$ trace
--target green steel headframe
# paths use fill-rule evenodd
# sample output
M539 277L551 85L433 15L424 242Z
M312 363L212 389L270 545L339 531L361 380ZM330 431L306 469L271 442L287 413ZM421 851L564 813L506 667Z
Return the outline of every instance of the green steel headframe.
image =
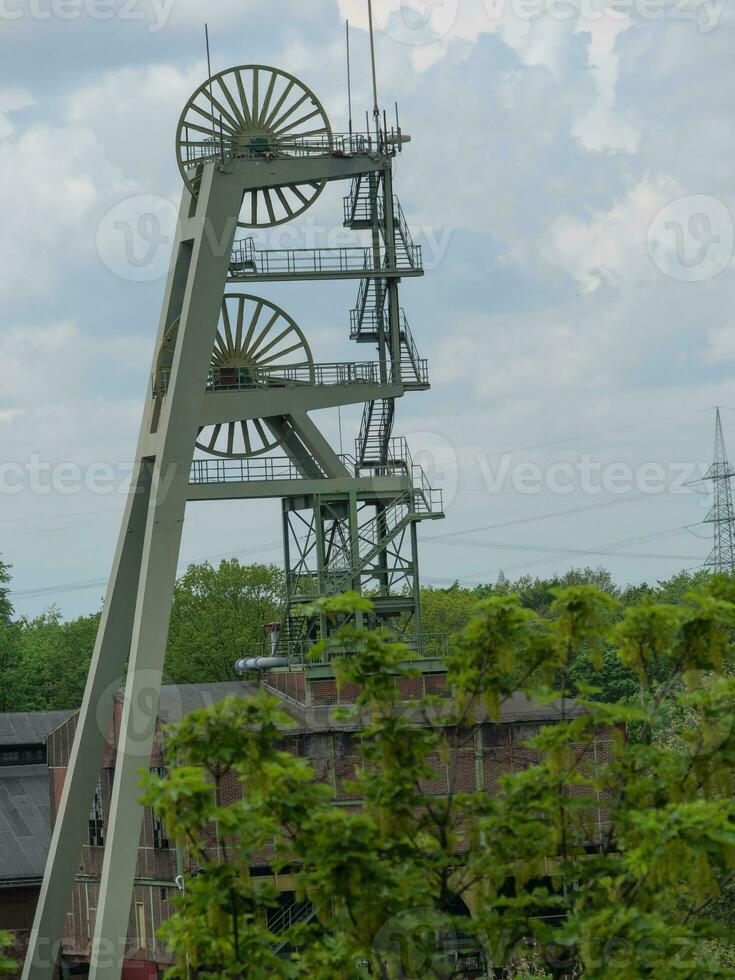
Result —
M397 398L429 388L426 362L420 357L398 298L401 278L423 275L421 248L415 244L393 189L393 161L408 139L397 129L335 135L318 98L297 79L277 69L252 64L223 71L200 86L184 108L177 130L176 151L184 185L132 480L23 973L24 980L51 979L103 752L113 721L113 700L125 676L125 689L90 965L91 980L118 980L124 959L142 817L138 770L149 767L185 508L192 501L281 498L288 599L286 618L271 649L283 670L302 666L306 650L332 625L299 612L305 601L354 588L375 600L371 623L400 631L415 647L422 648L417 545L417 522L442 516L441 497L411 460L405 441L393 436ZM253 282L344 279L355 279L359 290L349 323L351 339L378 351L372 360L316 363L304 332L286 311L257 295ZM298 218L335 181L348 182L342 222L361 234L349 248L272 250L260 247L253 236L260 229ZM337 454L309 415L317 410L365 403L353 454Z

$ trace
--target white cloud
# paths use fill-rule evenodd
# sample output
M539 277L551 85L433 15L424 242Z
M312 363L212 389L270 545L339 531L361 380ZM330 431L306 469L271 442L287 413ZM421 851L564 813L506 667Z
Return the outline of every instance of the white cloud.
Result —
M588 63L597 88L597 100L589 110L578 119L573 129L573 134L585 148L595 151L616 150L632 153L637 149L640 137L638 127L616 110L616 91L619 73L619 59L615 50L618 37L631 28L633 21L628 17L617 19L603 17L595 21L579 21L576 27L577 33L589 33Z
M735 362L735 326L729 324L710 328L706 332L707 347L702 351L702 360L708 364L719 364Z
M61 265L94 243L84 235L85 225L105 195L125 185L121 173L111 165L93 132L81 126L50 126L46 124L37 124L0 143L0 208L3 214L3 231L0 248L0 294L13 295L17 300L24 290L43 293L57 285Z
M674 178L664 175L654 178L644 178L606 211L596 210L586 219L568 215L558 218L550 229L542 253L548 262L562 267L581 284L585 292L592 292L604 285L632 285L643 280L651 281L659 275L647 250L647 233L652 220L663 207L682 193Z
M26 89L19 87L1 87L0 92L0 141L12 135L15 129L13 122L10 118L11 114L30 107L35 104L33 97Z
M98 396L93 393L93 381L100 381L108 388L126 375L137 376L150 355L150 342L139 337L86 337L72 320L38 324L18 324L6 327L0 334L0 421L4 423L4 459L26 459L29 453L39 453L46 459L90 459L111 460L123 458L132 451L132 439L140 414L140 400Z

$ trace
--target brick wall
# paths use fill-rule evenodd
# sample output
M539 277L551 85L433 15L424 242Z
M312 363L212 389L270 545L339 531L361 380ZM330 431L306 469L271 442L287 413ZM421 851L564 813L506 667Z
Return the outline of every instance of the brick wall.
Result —
M496 795L502 774L522 771L539 759L524 743L538 731L540 722L519 719L500 724L483 723L464 733L451 771L440 755L430 760L437 774L423 783L427 793L443 794L449 791L483 791ZM135 893L129 926L127 958L133 963L170 963L170 956L154 935L171 911L177 868L175 849L154 846L154 813L146 807L138 852ZM284 734L283 748L311 762L317 780L333 788L336 804L359 810L360 797L349 785L364 762L357 733L340 730L326 730ZM80 863L80 876L66 920L64 951L73 959L83 960L88 957L96 910L103 849L85 844ZM339 691L333 679L319 678L308 681L302 672L269 673L267 683L270 688L314 707L354 703L357 690L347 684ZM75 719L71 719L49 738L50 783L54 810L58 804L74 735ZM397 681L403 701L409 702L427 694L447 695L445 674L429 674ZM112 766L120 722L120 704L116 705L115 720L102 761L101 780L103 810L105 818L109 811L114 770ZM578 746L580 767L592 771L610 758L611 734L601 729L593 746ZM217 784L219 802L226 805L241 799L241 784L234 773L223 773ZM604 801L590 800L590 840L598 839L605 827ZM211 858L221 860L230 841L221 839L217 826L211 826L207 835L207 853ZM151 768L164 767L163 741L159 724ZM272 849L266 848L254 857L254 865L268 866Z

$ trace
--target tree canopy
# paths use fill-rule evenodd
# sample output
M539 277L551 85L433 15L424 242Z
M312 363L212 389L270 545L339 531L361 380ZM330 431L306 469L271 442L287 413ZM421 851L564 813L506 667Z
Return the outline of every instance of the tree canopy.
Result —
M733 934L730 921L735 863L735 646L735 580L716 578L683 594L677 605L650 596L629 604L591 584L554 589L548 614L526 607L518 596L495 595L483 600L455 643L447 663L451 696L401 704L394 677L411 675L410 652L384 635L346 628L331 650L339 683L359 692L354 709L340 709L340 719L357 721L362 760L351 786L362 805L335 806L330 789L316 781L312 767L283 743L288 721L277 701L267 696L232 698L186 717L173 732L171 755L180 760L167 777L148 776L144 800L165 816L172 834L199 866L162 933L179 957L168 977L244 978L449 977L448 951L462 949L482 957L496 977L580 976L610 980L657 977L687 980L708 976L735 977ZM497 794L460 791L457 776L458 748L485 713L498 722L502 705L519 690L538 702L560 704L558 719L528 738L528 768L505 775ZM250 871L268 850L272 870L294 874L299 895L312 904L316 918L273 933L267 923L278 898L272 881ZM633 673L636 695L614 705L599 699L606 656ZM215 789L232 772L242 784L243 799L226 802ZM319 605L324 612L369 606L355 595ZM209 848L212 825L218 826L227 863L221 865ZM432 789L438 758L450 773L447 791ZM599 732L609 733L608 757L591 763ZM571 670L583 660L591 667L584 684L573 679ZM473 908L472 919L458 913L461 903Z
M191 566L176 584L165 667L167 678L176 683L216 682L236 679L235 660L259 649L265 637L262 625L281 619L284 596L284 574L276 566L256 564L243 566L235 559L221 562L217 568L207 564Z

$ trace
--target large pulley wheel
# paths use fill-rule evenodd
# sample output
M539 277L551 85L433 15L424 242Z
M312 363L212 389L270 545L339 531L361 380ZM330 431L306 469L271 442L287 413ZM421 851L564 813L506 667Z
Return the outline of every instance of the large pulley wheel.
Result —
M270 383L292 383L294 378L303 383L313 383L315 374L312 355L305 337L295 321L276 305L262 298L247 294L229 293L223 297L220 322L210 363L210 383L215 390L233 390ZM223 458L244 459L264 454L280 445L281 441L274 436L263 419L257 418L211 425L200 430L196 444L197 448L209 454ZM179 324L178 319L167 331L159 353L157 372L159 390L165 392L174 354Z
M292 157L323 153L332 147L332 132L325 110L313 92L293 76L281 70L259 65L248 65L228 69L214 76L200 87L188 101L180 118L177 135L177 159L184 182L193 194L197 195L199 179L197 164L205 160L215 158L223 151L235 157ZM250 228L268 227L288 221L304 212L318 197L327 182L321 180L289 184L246 192L239 223Z

